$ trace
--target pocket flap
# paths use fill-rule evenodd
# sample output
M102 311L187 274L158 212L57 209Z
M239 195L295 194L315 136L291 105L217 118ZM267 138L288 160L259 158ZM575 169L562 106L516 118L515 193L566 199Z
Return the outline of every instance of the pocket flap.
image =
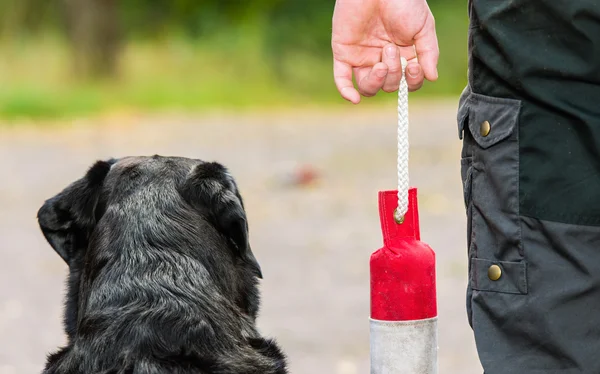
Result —
M484 149L488 148L498 143L512 135L516 127L521 106L521 101L513 99L501 98L482 95L471 92L467 100L466 107L468 107L468 123L469 129L473 137L480 147Z
M527 294L528 290L527 283L527 265L525 261L515 262L497 261L475 258L471 258L471 277L470 281L472 289L482 291L488 291L518 294ZM500 268L500 276L496 280L492 280L489 274L498 276L497 267L490 272L492 265Z

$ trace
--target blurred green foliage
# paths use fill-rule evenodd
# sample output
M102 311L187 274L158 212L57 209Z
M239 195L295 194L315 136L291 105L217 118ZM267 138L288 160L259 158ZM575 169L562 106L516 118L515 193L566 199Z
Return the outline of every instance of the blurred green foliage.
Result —
M117 0L119 32L122 42L117 73L113 79L83 79L74 73L72 63L72 48L67 19L68 0L53 2L42 0L1 0L0 5L0 117L60 117L82 115L114 110L142 110L264 107L342 104L332 80L330 43L333 0ZM441 53L438 82L426 84L414 97L424 98L459 94L466 82L467 5L465 0L429 0L435 17ZM395 101L394 95L382 93L367 102Z

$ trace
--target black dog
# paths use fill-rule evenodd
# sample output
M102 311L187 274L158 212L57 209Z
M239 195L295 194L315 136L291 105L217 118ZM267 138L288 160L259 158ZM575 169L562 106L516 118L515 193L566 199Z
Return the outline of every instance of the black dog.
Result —
M243 203L234 180L222 165L192 159L155 157L134 157L98 162L90 168L86 175L46 202L38 212L39 224L46 239L68 265L70 270L64 321L69 344L58 352L49 356L44 374L212 374L287 374L285 357L275 342L261 337L255 323L259 307L258 279L263 276L248 242L248 228Z

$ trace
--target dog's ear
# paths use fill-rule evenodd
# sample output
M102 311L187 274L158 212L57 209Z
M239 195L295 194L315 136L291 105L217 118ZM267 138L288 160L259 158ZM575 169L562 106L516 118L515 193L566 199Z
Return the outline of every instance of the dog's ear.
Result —
M235 182L223 165L213 162L199 164L193 168L184 185L182 194L185 200L203 213L218 231L230 240L237 255L250 266L256 276L262 278L261 268L253 254L249 245L247 220L242 199Z
M47 200L39 210L37 216L42 233L51 246L68 265L73 257L77 249L87 241L97 221L97 208L104 180L115 160L96 162L88 171L84 177L72 183L57 195Z

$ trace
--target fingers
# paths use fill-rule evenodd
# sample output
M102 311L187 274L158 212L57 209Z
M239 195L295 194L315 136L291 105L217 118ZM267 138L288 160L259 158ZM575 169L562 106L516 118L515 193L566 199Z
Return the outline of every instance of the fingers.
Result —
M393 92L399 90L399 83L402 77L401 54L409 61L405 71L407 84L410 92L415 91L421 88L425 77L423 71L416 58L414 48L398 47L394 44L388 44L384 49L382 60L388 67L388 73L383 88L384 92Z
M385 63L379 62L372 67L356 68L354 70L355 76L358 83L358 92L354 87L352 80L353 69L348 65L338 60L334 60L334 79L338 90L343 98L357 105L361 100L360 95L367 97L375 96L382 88L388 75L388 67Z
M437 38L435 28L435 22L433 16L430 14L423 29L415 37L415 48L417 53L417 57L423 71L425 78L430 81L434 81L438 79L437 65L439 57L439 51Z
M400 81L402 76L402 69L400 57L398 53L398 68L393 64L378 63L372 69L367 67L354 69L355 75L358 82L358 90L360 94L366 97L375 96L380 89L386 92L393 92L398 90ZM415 91L421 88L425 79L423 70L416 59L414 57L407 65L405 70L407 83L409 91Z
M402 69L400 55L400 51L398 47L394 44L389 44L384 47L382 59L382 62L387 65L388 69L387 76L383 85L383 91L388 92L393 92L398 90L400 81L402 76Z
M334 76L337 89L343 98L355 104L361 102L361 95L367 97L375 96L381 90L388 92L393 92L398 90L402 76L401 55L409 61L405 73L409 91L415 91L421 88L425 79L432 81L438 79L437 67L439 52L433 17L432 16L421 33L415 37L415 47L399 47L391 43L385 46L381 57L382 61L372 67L357 67L353 68L350 64L334 59ZM353 72L358 83L358 91L354 86L352 78Z
M360 101L360 95L354 87L352 79L352 67L345 63L334 59L334 80L337 88L341 96L345 99L357 105Z
M372 69L368 67L366 68L360 68L355 70L355 74L358 82L358 90L363 96L370 97L376 95L379 90L381 90L386 80L388 73L388 66L384 63L380 62L375 64Z
M423 84L424 80L424 75L423 70L420 65L416 60L413 60L408 63L405 70L406 81L410 92L415 91L421 88Z
M422 68L419 64L414 46L400 46L400 55L407 60L407 65L405 71L406 79L408 86L409 91L415 91L421 88L424 80L424 76Z

